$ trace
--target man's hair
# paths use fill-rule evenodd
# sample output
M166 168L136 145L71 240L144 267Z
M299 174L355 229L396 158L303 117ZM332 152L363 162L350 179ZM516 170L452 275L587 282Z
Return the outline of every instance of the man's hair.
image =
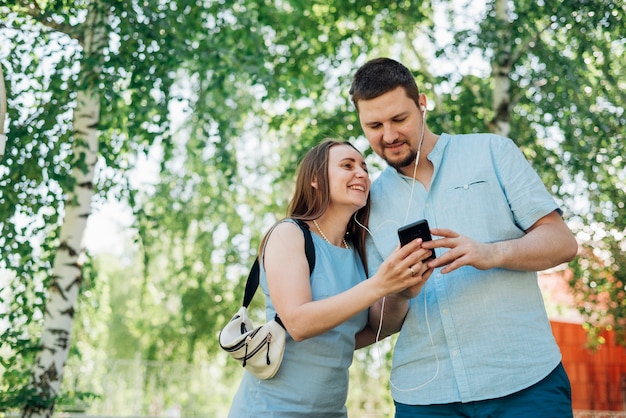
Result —
M408 98L412 99L419 108L419 90L413 75L408 68L399 62L389 58L382 57L368 61L356 71L349 93L358 113L358 102L361 100L370 100L380 96L399 87L403 88Z

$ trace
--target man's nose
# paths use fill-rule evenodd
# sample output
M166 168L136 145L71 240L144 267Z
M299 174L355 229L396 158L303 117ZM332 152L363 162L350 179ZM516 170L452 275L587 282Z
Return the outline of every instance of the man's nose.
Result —
M384 125L383 132L383 140L387 143L392 143L398 138L398 134L391 124L387 125Z

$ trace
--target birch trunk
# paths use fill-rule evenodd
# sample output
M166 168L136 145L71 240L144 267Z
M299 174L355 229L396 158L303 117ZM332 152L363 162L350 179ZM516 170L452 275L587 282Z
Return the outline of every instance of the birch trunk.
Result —
M3 158L5 150L6 139L5 130L5 120L7 107L6 106L6 90L4 82L4 78L2 69L2 65L0 65L0 160Z
M510 29L510 24L508 0L496 0L495 7L498 24L498 35L497 37L500 41L500 47L495 52L495 56L492 62L492 76L494 81L493 100L493 106L494 116L489 125L492 132L503 136L508 137L510 132L510 108L511 104L510 93L510 75L512 67L511 38L509 31Z
M40 351L35 361L31 384L38 398L25 405L22 414L22 418L51 417L62 382L63 370L68 356L75 309L82 278L82 265L80 259L83 249L83 236L91 209L90 205L94 192L93 184L99 144L98 127L100 116L100 99L99 92L95 84L89 87L85 86L77 92L77 102L73 118L74 139L72 148L74 159L72 174L74 178L73 189L69 191L66 203L64 220L60 230L60 243L55 256L44 317ZM106 39L105 34L100 25L102 15L90 11L90 15L85 23L85 33L83 41L84 58L100 53ZM91 80L98 80L99 68L81 68L81 72L88 72Z

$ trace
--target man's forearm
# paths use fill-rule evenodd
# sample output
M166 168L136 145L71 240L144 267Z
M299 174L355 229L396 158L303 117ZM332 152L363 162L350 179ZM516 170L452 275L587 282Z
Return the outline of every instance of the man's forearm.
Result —
M377 334L380 333L378 340L382 339L399 331L400 331L408 310L410 299L400 294L395 295L391 295L381 299L370 308L369 313L369 321L372 328ZM381 322L381 311L382 312L382 325Z
M516 240L494 243L495 251L499 258L498 267L515 270L536 271L541 271L571 260L576 255L577 243L567 226L557 218L558 214L554 213L545 217L542 221L531 228L524 237Z

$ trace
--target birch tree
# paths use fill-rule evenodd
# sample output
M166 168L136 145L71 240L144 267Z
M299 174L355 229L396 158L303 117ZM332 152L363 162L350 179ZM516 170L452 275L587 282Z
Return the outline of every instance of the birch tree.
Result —
M5 127L6 113L6 90L5 86L3 72L1 64L0 67L0 159L4 156L4 152L6 143Z
M96 4L91 4L87 12L87 19L80 26L79 44L85 57L80 75L82 82L77 85L76 104L74 108L72 154L74 160L72 166L72 187L68 192L65 208L65 217L60 229L58 246L52 266L52 275L48 290L48 298L44 315L40 350L36 357L33 370L32 385L34 392L33 399L25 405L22 417L50 417L62 382L63 370L69 352L75 307L81 283L81 262L79 258L83 252L82 242L87 220L91 212L91 203L94 190L94 174L99 148L100 93L94 81L99 79L101 69L100 62L108 39L103 23L108 19L104 10L95 8Z
M487 130L512 137L528 157L552 192L561 199L565 219L576 234L582 247L579 256L569 266L576 272L570 283L580 311L587 320L591 338L598 344L602 329L615 329L621 341L626 341L626 305L624 297L624 251L626 247L626 184L624 91L626 86L621 75L626 65L623 27L626 4L609 0L548 2L494 0L489 5L477 31L457 31L452 52L461 58L477 51L491 63L491 75L489 79L466 75L452 94L440 99L446 112L461 115L457 118L441 118L448 128L460 132ZM492 109L487 115L480 109Z
M461 25L475 15L471 2L444 3L454 40L435 49L434 56L452 66L453 72L441 72L424 54L429 49L414 41L425 36L420 30L406 27L403 61L412 63L419 81L435 107L429 114L429 122L438 132L492 132L512 138L535 167L552 193L560 200L566 220L576 234L581 245L580 255L569 265L575 273L570 285L577 301L577 307L587 320L586 328L595 344L602 342L601 334L604 329L615 329L622 344L626 342L626 313L624 252L626 248L626 154L624 133L626 124L624 82L621 74L626 66L624 31L625 3L609 0L548 2L495 0L487 3L483 16L477 16L474 27ZM478 56L489 63L490 72L472 68L470 58ZM434 46L439 44L435 32L428 36Z
M493 116L487 125L492 132L505 137L509 137L510 131L511 105L510 101L511 79L511 71L516 58L512 56L512 51L510 27L510 12L507 0L496 0L494 3L494 13L496 24L495 26L496 30L495 37L500 40L500 46L496 51L491 62L493 85L493 97L492 106Z
M6 60L11 128L8 132L7 152L0 171L2 186L2 254L0 269L14 273L14 278L0 296L10 311L1 317L10 324L2 333L0 396L0 409L23 406L23 416L50 416L57 398L71 341L72 326L82 277L83 235L92 204L109 191L123 196L124 178L119 171L129 167L129 156L158 139L167 141L169 89L175 74L175 65L190 48L186 46L196 31L205 31L198 23L202 16L193 14L186 3L144 4L142 9L132 2L94 1L75 2L22 2L0 6L0 14L7 17L1 22L2 51ZM97 183L94 175L97 160L101 168ZM109 178L106 169L118 172ZM171 25L185 19L187 24Z

